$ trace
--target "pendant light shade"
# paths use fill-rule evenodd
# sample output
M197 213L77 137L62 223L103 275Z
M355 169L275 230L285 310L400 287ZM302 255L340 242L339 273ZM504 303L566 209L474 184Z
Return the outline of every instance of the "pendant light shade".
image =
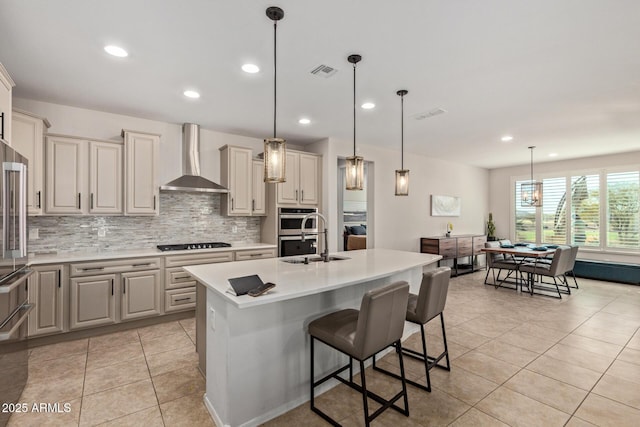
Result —
M350 55L347 60L353 64L353 124L353 156L346 157L346 177L345 175L346 190L363 190L364 182L364 158L356 155L356 64L361 61L362 57L359 55Z
M527 147L531 150L531 169L530 181L525 183L521 184L521 207L542 207L543 183L534 181L533 176L533 149L536 147L534 146Z
M409 192L409 170L405 169L404 168L403 160L404 156L404 107L404 96L409 92L406 90L400 90L396 93L401 97L401 169L395 171L395 196L408 196Z
M264 139L264 182L269 183L280 183L286 181L286 141L281 138L277 138L276 133L277 105L277 40L276 36L277 32L277 22L284 17L284 13L282 9L278 7L268 7L265 14L273 21L274 27L274 101L273 138L268 138Z

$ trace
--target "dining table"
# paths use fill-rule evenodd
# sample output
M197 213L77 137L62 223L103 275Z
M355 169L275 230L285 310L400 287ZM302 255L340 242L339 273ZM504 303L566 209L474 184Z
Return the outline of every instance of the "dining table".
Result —
M526 262L532 262L537 263L542 259L547 258L555 252L556 246L535 245L533 244L519 245L511 245L498 247L484 248L480 249L487 254L501 254L511 256L516 263L517 271L519 271L519 267ZM535 278L533 274L528 273L527 280L527 288L529 289L529 293L533 294L533 283ZM508 277L508 276L500 282L503 283ZM518 279L516 276L516 282Z

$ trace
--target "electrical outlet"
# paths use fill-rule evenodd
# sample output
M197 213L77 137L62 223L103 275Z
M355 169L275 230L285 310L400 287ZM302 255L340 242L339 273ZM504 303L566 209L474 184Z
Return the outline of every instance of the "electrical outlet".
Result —
M39 239L39 228L30 228L29 231L29 240L35 240Z
M102 227L101 227L99 228L98 229L98 237L105 237L106 235L106 228Z
M234 233L234 234L238 232L238 228L237 225L233 225L232 228L232 233Z
M211 307L209 307L210 313L209 320L211 329L214 330L215 330L215 310Z

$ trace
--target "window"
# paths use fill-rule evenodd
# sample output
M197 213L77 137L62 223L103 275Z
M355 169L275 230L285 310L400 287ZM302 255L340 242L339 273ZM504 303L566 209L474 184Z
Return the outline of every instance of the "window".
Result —
M515 180L515 196L513 210L515 222L514 227L514 237L516 242L537 242L559 244L569 244L606 251L635 251L640 250L640 170L627 171L618 169L603 171L599 173L571 173L544 177L543 181L543 207L521 207L520 202L521 185L530 179Z
M639 237L640 221L639 206L640 174L637 170L632 172L608 173L606 179L607 203L607 226L606 245L611 248L631 248L636 249L640 248L640 241Z
M526 207L520 206L521 194L521 183L531 182L528 180L516 181L515 191L516 209L515 214L516 224L515 228L516 232L516 236L515 238L517 242L536 242L536 207Z

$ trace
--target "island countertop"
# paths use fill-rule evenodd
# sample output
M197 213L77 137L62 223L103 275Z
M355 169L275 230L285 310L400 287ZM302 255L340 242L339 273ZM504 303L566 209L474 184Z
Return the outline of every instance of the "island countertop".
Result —
M307 264L293 264L284 262L282 258L265 259L232 263L208 264L183 267L185 271L192 275L200 282L237 308L246 308L315 294L391 275L412 268L434 263L443 258L438 255L383 249L368 249L331 254L350 258L343 260L324 262L311 262ZM228 292L229 284L227 279L256 274L265 282L275 283L277 287L259 297L236 296Z

